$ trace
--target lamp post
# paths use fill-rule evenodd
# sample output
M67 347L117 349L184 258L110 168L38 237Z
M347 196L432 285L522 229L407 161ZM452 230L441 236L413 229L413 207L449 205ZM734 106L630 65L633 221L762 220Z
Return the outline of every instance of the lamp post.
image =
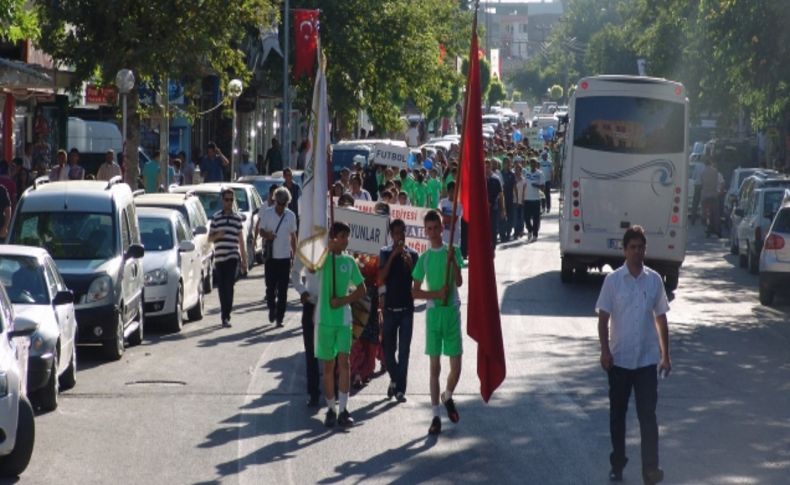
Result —
M133 89L135 82L134 73L128 69L121 69L116 73L115 84L122 98L122 151L126 157L127 124L127 97L129 92Z
M236 147L237 129L237 100L243 92L243 82L239 79L232 79L228 85L228 94L232 101L233 120L232 125L232 135L231 158L231 172L230 179L233 181L236 175L237 161L237 151Z

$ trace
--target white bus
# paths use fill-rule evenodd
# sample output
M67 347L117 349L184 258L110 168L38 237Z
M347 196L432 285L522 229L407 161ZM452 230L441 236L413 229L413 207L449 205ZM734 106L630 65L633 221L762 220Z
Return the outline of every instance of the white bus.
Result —
M580 79L571 101L562 174L562 207L560 213L560 245L562 261L561 277L563 282L571 282L574 274L581 275L591 268L601 269L606 263L615 269L624 263L622 236L627 228L637 224L644 227L648 241L646 264L663 276L667 291L675 291L686 248L686 207L688 171L688 101L683 84L663 79L645 77L604 75Z

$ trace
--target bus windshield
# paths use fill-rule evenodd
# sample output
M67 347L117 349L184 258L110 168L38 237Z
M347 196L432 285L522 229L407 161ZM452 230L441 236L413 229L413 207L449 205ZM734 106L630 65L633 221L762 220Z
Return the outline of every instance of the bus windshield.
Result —
M685 152L685 103L665 101L649 98L621 96L590 96L576 98L573 145L577 147L595 150L620 153L653 155L658 154L681 153Z

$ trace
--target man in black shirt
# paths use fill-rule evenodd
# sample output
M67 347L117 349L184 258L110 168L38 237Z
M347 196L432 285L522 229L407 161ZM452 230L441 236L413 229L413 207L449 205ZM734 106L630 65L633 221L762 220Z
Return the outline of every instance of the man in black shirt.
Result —
M414 303L411 291L412 287L411 273L418 259L417 252L405 245L405 222L399 218L391 222L389 227L393 244L382 249L379 258L379 307L383 320L383 338L382 343L386 366L391 380L387 393L389 399L394 396L400 402L405 401L405 397L410 347L413 329ZM396 347L398 351L397 362L395 357Z
M491 160L486 160L485 163L488 200L490 213L490 219L492 234L492 244L496 248L499 224L503 224L506 219L503 191L501 182L493 173Z
M500 228L499 233L501 242L509 241L513 227L513 222L515 218L514 189L515 183L515 175L511 169L511 163L510 159L506 157L503 162L503 168L501 173L502 177L503 192L506 218L504 222L500 223Z

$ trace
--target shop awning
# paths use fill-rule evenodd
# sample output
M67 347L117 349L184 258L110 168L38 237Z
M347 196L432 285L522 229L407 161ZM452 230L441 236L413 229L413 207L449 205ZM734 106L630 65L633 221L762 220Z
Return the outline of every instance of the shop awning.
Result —
M5 88L11 90L22 90L53 89L53 80L45 71L45 69L34 65L19 61L0 58L0 89Z

